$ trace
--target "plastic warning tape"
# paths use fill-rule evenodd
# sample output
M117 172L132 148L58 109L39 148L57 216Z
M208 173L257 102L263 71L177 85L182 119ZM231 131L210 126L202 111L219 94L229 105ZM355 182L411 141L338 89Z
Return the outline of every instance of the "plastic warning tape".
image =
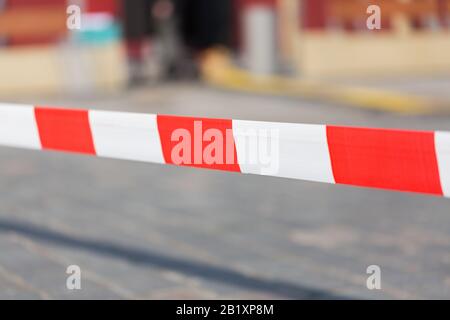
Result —
M10 104L0 104L0 145L15 147L80 153L112 158L188 166L323 182L430 194L450 197L450 132L436 131L418 131L364 128L337 126L202 118L89 110L77 110ZM271 147L276 160L276 170L268 170L266 162L259 160L258 141L269 141L276 142ZM181 143L188 143L192 150L179 151ZM201 157L203 152L213 154L213 160ZM182 134L190 134L194 138L186 142ZM174 154L184 159L189 161L180 162L174 158ZM218 144L211 151L211 145L214 141ZM213 161L219 158L225 161Z

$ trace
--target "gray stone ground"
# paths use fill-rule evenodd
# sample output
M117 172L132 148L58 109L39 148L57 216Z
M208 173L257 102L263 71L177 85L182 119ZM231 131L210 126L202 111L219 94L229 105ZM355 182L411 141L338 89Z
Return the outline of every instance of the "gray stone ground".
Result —
M291 180L95 158L84 156L0 148L0 298L38 299L143 298L157 299L178 298L198 299L285 298L450 298L450 200L435 197L388 192ZM337 124L363 126L450 130L450 117L400 116L290 99L247 95L220 91L197 84L174 84L92 97L2 97L3 101L37 103L75 107L258 120ZM82 268L82 291L66 290L66 267L73 263ZM366 288L366 267L373 264L380 265L382 272L382 290L372 292Z

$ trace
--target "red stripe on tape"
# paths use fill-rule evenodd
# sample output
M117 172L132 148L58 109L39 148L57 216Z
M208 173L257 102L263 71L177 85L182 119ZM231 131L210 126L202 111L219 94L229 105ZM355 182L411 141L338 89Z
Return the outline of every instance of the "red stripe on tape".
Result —
M419 192L442 195L439 173L434 143L434 132L374 129L327 126L327 136L333 172L336 183L397 190L404 191Z
M237 156L235 144L232 132L232 121L225 119L212 119L200 118L157 115L157 121L164 158L166 163L186 166L240 172L240 168L237 160Z
M88 118L88 110L82 110L57 109L41 107L35 107L35 115L41 142L43 149L57 150L81 153L90 154L95 154L93 140Z

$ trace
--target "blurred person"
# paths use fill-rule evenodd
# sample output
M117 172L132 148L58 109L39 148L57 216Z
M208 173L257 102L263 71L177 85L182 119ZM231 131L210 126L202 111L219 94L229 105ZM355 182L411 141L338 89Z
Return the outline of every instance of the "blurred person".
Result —
M217 44L229 45L231 30L231 0L136 0L134 1L124 1L125 36L127 41L133 83L148 79L168 79L188 77L196 76L196 60L198 53L207 48Z
M201 50L216 45L224 45L228 46L230 43L232 26L231 25L231 10L233 1L229 0L178 0L180 11L182 14L181 27L184 40L187 45L195 50Z
M157 61L161 69L161 74L163 78L177 78L192 74L188 71L192 69L192 62L187 59L186 52L181 41L179 29L179 20L176 14L176 5L174 1L170 0L158 0L153 4L152 11L152 16L154 23L155 34L152 53L157 58L152 61Z
M151 31L150 14L153 0L135 0L131 1L123 1L124 36L125 36L129 61L130 73L130 80L132 84L142 82L147 76L143 66L145 62L145 57L149 47L149 36Z

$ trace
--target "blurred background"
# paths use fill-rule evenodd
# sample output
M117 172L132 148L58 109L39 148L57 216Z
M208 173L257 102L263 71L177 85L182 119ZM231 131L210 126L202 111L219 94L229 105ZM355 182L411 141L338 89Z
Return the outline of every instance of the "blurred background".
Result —
M152 299L331 298L450 298L450 202L442 198L282 179L92 158L83 156L0 148L0 298L148 298ZM0 102L255 120L450 131L450 0L71 0L0 0ZM66 267L76 263L82 270L82 291L66 289ZM375 264L382 269L382 290L368 290L366 268ZM368 30L366 22L371 15L366 9L374 3L381 8L381 30ZM72 30L68 26L70 4L81 8L81 28Z
M109 0L102 1L88 0L65 1L59 0L1 0L0 6L1 67L3 76L0 80L0 93L83 91L102 89L116 89L131 83L195 77L201 74L201 67L212 54L210 49L221 47L221 54L227 53L236 65L257 76L282 75L305 79L318 79L425 74L436 75L448 73L450 0L381 1L347 0L220 0L216 1L196 0L123 1ZM82 29L69 30L65 25L70 16L66 9L70 4L77 4L81 10ZM381 30L369 30L366 23L370 15L366 9L374 3L380 6ZM23 77L23 73L26 68L29 75L39 74L39 77Z

